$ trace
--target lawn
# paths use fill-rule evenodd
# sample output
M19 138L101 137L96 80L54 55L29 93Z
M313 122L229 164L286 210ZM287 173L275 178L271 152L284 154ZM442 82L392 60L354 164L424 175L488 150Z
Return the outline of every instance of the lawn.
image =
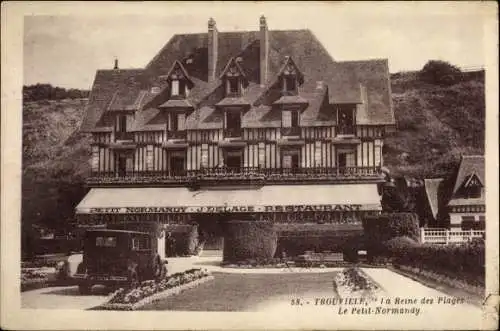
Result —
M291 298L309 296L313 293L325 296L334 297L333 282L336 272L320 273L284 273L277 274L246 274L214 273L215 280L206 283L160 302L155 303L145 306L141 310L167 310L190 311L255 311L257 306L272 301L291 302Z

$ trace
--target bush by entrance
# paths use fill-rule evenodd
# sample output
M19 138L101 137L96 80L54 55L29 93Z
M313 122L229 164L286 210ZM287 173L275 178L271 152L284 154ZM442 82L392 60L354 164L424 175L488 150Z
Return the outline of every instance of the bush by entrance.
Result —
M269 260L273 258L275 254L277 246L277 235L273 227L273 223L265 221L229 221L225 224L224 235L224 240L223 261L226 263L236 263L245 260L255 260L256 262Z

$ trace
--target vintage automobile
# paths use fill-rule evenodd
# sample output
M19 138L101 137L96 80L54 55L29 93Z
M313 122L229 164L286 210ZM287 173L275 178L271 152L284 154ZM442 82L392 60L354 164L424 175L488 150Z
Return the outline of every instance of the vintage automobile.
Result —
M166 261L162 261L157 251L157 239L154 234L134 231L118 230L89 230L85 233L83 249L83 261L79 265L73 277L78 280L80 293L87 294L91 291L92 286L98 284L114 287L124 284L130 287L136 287L141 281L152 279L159 280L165 277L167 272Z

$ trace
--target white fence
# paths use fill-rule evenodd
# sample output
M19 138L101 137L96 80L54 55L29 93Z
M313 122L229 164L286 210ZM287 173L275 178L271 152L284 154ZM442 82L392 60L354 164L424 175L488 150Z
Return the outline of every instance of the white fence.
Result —
M421 243L437 244L441 244L462 243L468 242L475 238L485 238L485 230L453 230L437 228L421 228Z

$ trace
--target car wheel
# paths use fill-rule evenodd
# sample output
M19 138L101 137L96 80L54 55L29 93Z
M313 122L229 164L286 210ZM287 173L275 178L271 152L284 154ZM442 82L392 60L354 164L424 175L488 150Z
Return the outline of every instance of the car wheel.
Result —
M78 285L79 289L79 293L82 294L90 294L91 292L92 285L87 283L82 283Z

